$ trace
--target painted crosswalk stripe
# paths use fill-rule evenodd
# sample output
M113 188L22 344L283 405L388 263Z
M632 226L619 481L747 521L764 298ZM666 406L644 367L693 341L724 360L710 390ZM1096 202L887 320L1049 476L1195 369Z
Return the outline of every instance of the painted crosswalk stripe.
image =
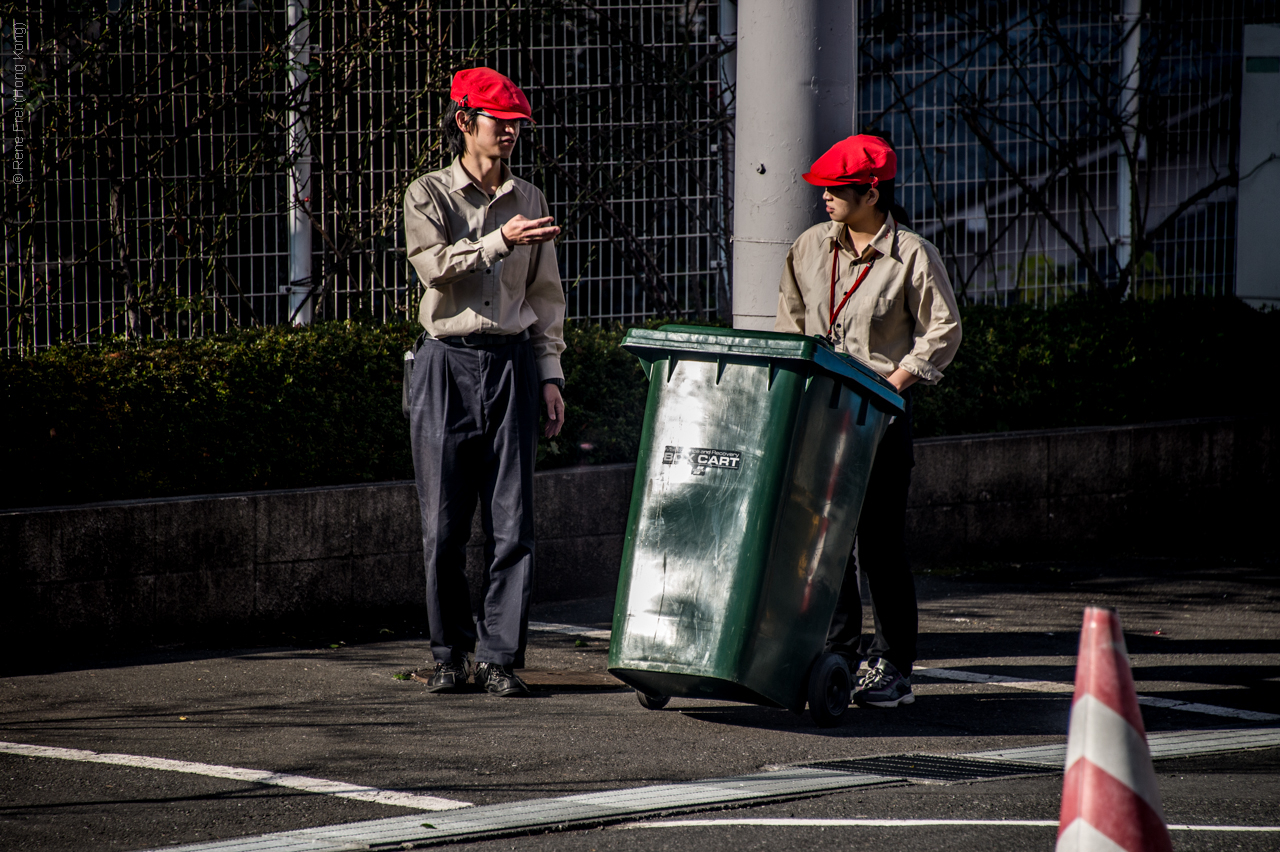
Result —
M0 742L0 752L36 758L46 758L122 766L205 776L281 787L342 798L428 811L440 811L469 807L471 803L426 795L381 789L348 783L268 771L134 755L101 753L87 750L62 748L5 742Z
M971 683L994 684L1033 691L1071 695L1074 691L1074 684L1031 679L939 668L916 668L912 674L937 679ZM1138 701L1140 705L1253 721L1280 721L1280 715L1164 698L1138 695Z

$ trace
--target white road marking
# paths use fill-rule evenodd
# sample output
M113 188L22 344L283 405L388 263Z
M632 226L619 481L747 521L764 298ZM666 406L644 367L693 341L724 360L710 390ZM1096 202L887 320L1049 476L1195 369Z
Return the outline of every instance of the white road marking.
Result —
M1169 699L1138 695L1137 700L1140 705L1151 706L1210 715L1256 721L1273 721L1280 720L1280 715L1238 709L1192 702L1185 702L1174 699Z
M323 779L228 766L213 765L153 757L102 753L87 750L60 748L4 742L0 742L0 753L114 765L198 775L277 786L313 793L420 810L439 811L469 807L472 803L411 793L385 790Z
M950 669L916 667L912 674L946 680L974 683L984 683L997 684L1036 691L1072 694L1075 686L1071 683L1037 680L1000 675L994 675Z
M614 828L621 829L738 826L830 827L911 827L934 826L1009 826L1056 827L1060 824L1056 820L1010 820L988 819L961 820L957 819L816 819L794 818L727 818L723 819L696 819L625 823ZM1179 831L1240 832L1280 832L1280 826L1230 826L1169 824L1167 829Z
M1074 694L1074 684L971 672L961 670L937 668L915 668L914 674L945 680L976 683L1000 684L1015 688L1047 693ZM1143 705L1253 721L1280 721L1280 715L1164 698L1138 695L1138 704ZM530 622L528 626L530 631L559 633L589 638L607 640L611 638L611 631L556 623Z
M354 849L385 849L429 842L457 841L503 833L541 831L612 822L658 814L737 805L748 806L785 797L806 796L902 781L897 777L849 773L805 767L783 767L778 770L733 777L579 794L553 799L531 799L451 811L431 817L427 824L420 815L325 826L167 848L152 852L349 852ZM1151 735L1149 743L1156 757L1280 745L1280 728L1177 732ZM967 755L1062 767L1067 745L1062 744ZM956 825L1018 825L1018 821L854 820L821 822L825 824ZM1263 832L1280 830L1272 826L1173 826L1174 830ZM632 823L635 828L665 827L666 823ZM751 819L736 822L746 825L770 823ZM1044 821L1046 828L1058 823ZM734 821L708 821L718 824Z
M1069 694L1074 693L1074 685L1070 683L1047 681L938 668L915 668L914 674L944 680L975 683L997 684L1019 689L1050 693ZM1280 721L1280 715L1163 698L1137 695L1138 703L1143 705L1253 721Z

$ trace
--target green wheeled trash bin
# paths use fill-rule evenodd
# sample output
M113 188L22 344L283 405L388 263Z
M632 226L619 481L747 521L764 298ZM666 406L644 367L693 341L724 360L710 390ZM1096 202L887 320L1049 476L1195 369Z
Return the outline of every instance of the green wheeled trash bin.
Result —
M902 415L904 403L891 384L860 363L835 353L821 339L790 334L670 325L656 330L632 329L622 346L641 360L650 382L613 619L608 671L635 689L642 706L658 710L673 696L746 702L803 712L807 703L817 725L836 725L849 705L853 677L842 657L824 653L825 640L850 552L875 450L892 417Z

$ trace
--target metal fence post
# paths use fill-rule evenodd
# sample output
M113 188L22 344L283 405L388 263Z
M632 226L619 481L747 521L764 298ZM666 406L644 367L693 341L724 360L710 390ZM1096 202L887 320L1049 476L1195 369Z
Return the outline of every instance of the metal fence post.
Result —
M312 278L312 227L310 219L311 171L311 152L309 104L310 96L308 65L310 60L310 23L308 17L308 0L287 0L287 20L289 47L288 95L291 107L286 114L289 166L286 179L286 190L289 239L289 283L281 290L288 296L288 317L290 322L300 325L310 324L313 316L315 287Z
M1138 160L1141 141L1137 132L1139 101L1141 26L1142 7L1141 0L1124 0L1124 12L1121 18L1125 39L1123 43L1119 70L1121 87L1119 114L1124 140L1118 157L1117 170L1117 208L1116 255L1118 268L1123 272L1131 267L1136 188L1136 179L1131 166ZM1133 282L1131 274L1128 279L1128 286L1132 287Z
M722 219L732 235L734 167L736 149L733 122L736 110L738 5L736 0L719 0L718 29L721 46L731 46L735 49L721 56L719 70L722 108L730 123L720 135L721 192L720 205ZM732 301L733 271L731 246L721 242L718 246L717 302L719 316L723 319L732 319Z

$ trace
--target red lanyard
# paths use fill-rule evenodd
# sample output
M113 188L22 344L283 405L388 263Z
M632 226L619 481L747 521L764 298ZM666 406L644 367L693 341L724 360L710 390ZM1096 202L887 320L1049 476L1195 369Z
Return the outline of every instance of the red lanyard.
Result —
M862 284L874 265L875 260L879 255L877 251L858 276L853 285L845 294L840 304L831 311L828 328L828 334L834 326L836 318L850 298ZM830 283L830 296L829 305L835 305L835 286L838 276L839 246L838 242L833 241L833 259Z

